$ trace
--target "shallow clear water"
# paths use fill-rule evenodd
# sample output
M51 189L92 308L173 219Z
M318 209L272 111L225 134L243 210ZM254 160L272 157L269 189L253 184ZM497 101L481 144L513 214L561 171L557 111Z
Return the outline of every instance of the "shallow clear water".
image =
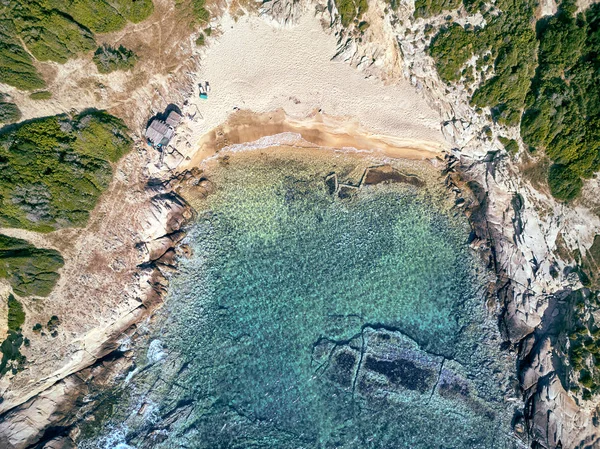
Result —
M212 177L219 190L199 205L199 216L186 238L194 255L181 263L181 273L172 282L163 322L149 348L148 365L132 380L122 401L123 411L115 413L110 425L118 427L125 435L121 442L135 447L242 448L416 448L509 447L510 407L502 401L502 364L496 360L497 332L483 311L485 276L466 244L469 226L428 189L396 184L363 187L344 200L329 192L323 178L333 170L343 175L352 172L353 159L325 163L297 158L266 156L249 162L243 158L216 169Z

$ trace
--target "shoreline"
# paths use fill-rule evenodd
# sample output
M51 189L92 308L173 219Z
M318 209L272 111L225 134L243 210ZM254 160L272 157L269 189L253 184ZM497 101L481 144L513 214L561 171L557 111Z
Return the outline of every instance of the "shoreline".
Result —
M200 166L203 162L224 150L232 151L232 147L258 148L283 144L300 148L343 149L352 149L358 152L365 152L373 156L414 160L434 159L447 154L447 146L437 141L404 138L370 133L357 124L355 120L331 116L315 111L304 119L296 119L289 117L281 107L273 112L257 113L249 111L237 111L230 115L227 121L205 134L200 140L196 150L190 153L175 169L179 172ZM288 136L276 137L282 134L293 134ZM271 142L267 142L265 138L270 138Z
M147 265L154 263L151 254L171 257L173 248L168 249L171 204L167 200L155 206L152 199L173 192L168 183L227 147L252 143L271 134L294 133L300 136L295 142L296 148L356 148L356 154L378 157L438 161L448 148L440 131L438 116L408 82L402 79L393 85L385 85L379 80L367 77L346 63L331 61L336 49L335 36L323 30L318 19L307 14L294 29L276 29L257 16L246 16L240 20L241 31L249 45L248 52L258 52L258 61L264 66L278 65L289 72L289 49L299 61L311 54L310 65L299 80L292 70L287 78L277 71L259 80L254 72L239 68L235 78L227 79L223 76L231 70L231 53L241 41L238 32L225 31L208 50L193 81L210 77L213 93L207 103L201 103L193 89L188 95L189 104L183 108L185 118L173 142L181 158L175 167L156 165L161 155L142 144L116 166L112 186L101 198L86 229L61 230L41 238L73 246L68 263L62 271L59 286L48 300L49 307L61 307L58 314L65 317L64 331L57 340L32 342L34 364L28 370L43 370L27 378L21 376L0 408L5 417L23 413L16 428L7 423L7 428L40 439L46 426L54 425L50 418L67 398L60 385L104 359L106 349L151 314L158 307L167 288L168 278L156 266L150 272ZM288 50L272 49L266 53L259 47L267 45L288 45ZM113 338L92 339L108 328L114 329ZM133 311L140 315L118 327L118 321ZM35 410L49 420L45 423L27 416ZM166 259L162 267L168 276L174 269L170 261ZM58 348L52 360L47 357L48 344ZM27 309L29 329L38 317ZM109 265L107 258L122 261L125 267ZM111 279L116 276L122 282L108 289ZM243 105L246 110L232 113L236 104ZM226 14L223 25L229 27L232 18ZM146 183L151 180L162 182L161 188ZM273 51L281 53L282 59L272 60ZM261 89L265 89L265 98L254 95ZM319 113L317 106L323 106L327 113ZM44 405L47 392L52 400ZM306 51L294 54L304 45ZM331 92L325 89L330 85L335 86ZM95 344L87 348L87 339ZM225 132L218 137L217 128ZM148 300L155 305L147 308ZM229 140L218 140L226 135Z

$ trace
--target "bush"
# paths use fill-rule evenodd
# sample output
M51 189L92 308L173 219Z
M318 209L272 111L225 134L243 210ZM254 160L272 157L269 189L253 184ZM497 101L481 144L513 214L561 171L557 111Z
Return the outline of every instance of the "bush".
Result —
M32 90L44 87L45 83L37 71L33 64L33 60L17 40L13 37L16 30L11 24L4 21L0 21L0 82L7 84L22 90ZM3 11L0 6L0 13Z
M205 44L205 38L204 34L201 33L196 40L196 45L199 46L204 46Z
M122 121L103 112L82 113L72 119L65 116L56 116L33 120L19 125L0 133L0 226L16 227L46 232L65 227L84 226L101 193L109 185L112 175L111 162L115 162L131 148L132 142Z
M210 13L205 7L205 0L192 0L192 5L194 16L195 21L199 23L207 23L210 17Z
M600 5L594 4L584 13L575 16L576 6L573 0L563 0L556 15L537 24L537 35L533 26L535 1L498 0L495 4L498 14L485 13L486 6L480 1L464 0L464 6L472 13L478 10L483 12L487 23L483 29L466 30L456 23L441 29L431 42L429 53L435 60L440 77L448 83L459 81L462 75L469 79L469 72L464 72L466 63L473 55L478 57L477 69L484 80L471 97L472 105L481 108L490 107L494 121L511 126L520 125L521 137L531 151L544 151L556 166L547 174L552 193L560 200L572 199L579 193L583 181L574 178L589 178L600 169L600 35ZM439 5L451 3L440 0L417 0L418 14L438 13ZM495 71L491 77L483 70L489 57ZM517 149L514 144L507 142L511 150Z
M18 121L21 117L21 112L15 103L5 102L0 101L0 123L13 123Z
M53 94L49 91L37 91L39 92L34 92L30 94L30 98L33 100L46 100L51 98Z
M20 302L16 300L12 293L8 298L8 327L9 331L14 331L16 332L20 330L25 321L25 313L22 306Z
M415 11L414 16L415 18L422 17L428 17L438 15L444 11L455 10L462 4L462 0L415 0Z
M548 182L552 195L556 198L563 201L569 201L577 197L581 190L583 183L579 176L567 166L554 164L550 168L548 176Z
M475 37L473 32L465 30L461 25L453 24L449 27L441 30L432 40L429 50L430 55L436 60L436 67L441 78L448 83L460 80L463 66L472 55L474 47L473 41Z
M344 27L348 27L355 19L360 19L365 12L366 12L368 8L368 4L366 0L335 0L336 6L340 15L341 22Z
M104 44L96 50L93 59L100 73L106 74L118 70L131 70L134 66L137 60L137 57L134 52L121 45L117 49Z
M57 271L63 266L64 261L60 253L54 250L36 248L24 240L13 238L0 234L0 277L8 280L15 293L21 296L48 296L59 278ZM12 315L15 325L14 330L24 322L20 320L19 303L13 304L14 310L11 316L11 301L9 297L9 329Z
M9 331L7 338L2 343L0 346L0 352L2 352L2 359L0 363L0 377L10 370L16 372L21 369L25 361L25 357L20 352L20 348L24 341L21 333L19 332Z
M519 147L518 143L516 140L507 138L502 136L497 137L509 154L514 155L518 153Z
M0 75L0 81L23 90L33 90L45 87L45 83L38 73L29 52L39 61L52 61L63 63L69 59L96 48L94 32L103 33L122 29L128 21L139 22L148 17L153 11L152 0L38 0L34 1L4 0L0 5ZM28 51L23 48L23 42Z
M595 387L593 379L589 371L585 370L581 370L579 380L581 384L582 385L587 388L591 390Z
M47 325L48 330L51 331L51 332L56 330L60 324L60 321L58 317L59 316L53 315L48 322Z

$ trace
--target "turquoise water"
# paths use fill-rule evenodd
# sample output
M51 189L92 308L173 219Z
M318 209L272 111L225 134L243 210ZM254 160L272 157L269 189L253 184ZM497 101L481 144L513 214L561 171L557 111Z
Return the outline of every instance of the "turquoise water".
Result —
M238 448L421 448L510 447L510 407L502 401L502 367L496 359L497 333L483 312L485 275L466 244L469 231L466 222L428 189L396 184L363 187L344 200L329 192L323 178L333 171L348 177L356 163L349 159L331 163L265 156L249 164L246 159L216 169L213 178L218 190L198 206L198 217L186 237L194 256L181 262L181 273L173 279L163 321L153 343L165 357L154 356L128 388L133 392L123 412L114 416L111 425L125 429L123 442L135 447ZM135 411L142 403L151 404L152 413Z

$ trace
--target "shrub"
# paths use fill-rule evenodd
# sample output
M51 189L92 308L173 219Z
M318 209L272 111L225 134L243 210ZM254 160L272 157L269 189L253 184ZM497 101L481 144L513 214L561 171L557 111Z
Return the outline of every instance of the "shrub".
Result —
M25 319L25 313L22 306L20 302L16 300L12 293L8 298L8 325L9 331L19 331L24 323Z
M153 10L152 0L38 0L34 1L4 0L0 5L0 75L0 81L23 90L33 90L42 88L46 85L33 64L31 54L40 61L52 61L63 63L69 59L96 47L93 31L101 33L119 30L124 27L127 21L140 22L149 16Z
M134 52L121 45L117 49L104 44L96 50L93 59L100 73L109 73L118 70L131 70L134 66L137 60L137 57Z
M194 17L195 21L199 23L207 23L210 17L210 13L205 7L205 0L192 0L192 5Z
M428 52L434 59L441 78L448 83L459 81L462 75L470 79L469 72L463 72L465 63L473 56L478 56L477 68L484 80L472 94L471 104L477 108L490 107L494 121L511 126L520 125L521 137L531 151L544 151L555 165L548 180L553 194L560 200L573 199L579 192L583 182L574 178L589 178L600 169L600 108L597 100L600 94L600 4L591 5L584 13L575 16L576 6L573 0L563 0L556 15L537 23L537 34L532 25L535 21L535 1L499 0L495 2L498 14L486 14L484 2L477 0L463 0L466 8L469 12L483 11L487 24L482 28L466 30L456 23L441 29L432 41ZM416 0L417 16L438 13L441 4L449 4L448 0ZM492 77L483 72L487 57L495 70ZM517 148L510 143L512 150Z
M14 292L21 296L45 296L49 295L59 277L57 271L63 266L64 261L60 253L54 250L37 248L24 240L13 238L0 234L0 277L8 280L12 287ZM13 303L9 297L9 329L11 324L11 315L15 324L14 331L23 324L19 312L20 305L13 297ZM14 308L11 313L11 303Z
M352 23L354 19L360 19L365 12L366 12L368 8L368 4L366 0L335 0L336 6L340 15L341 22L344 27L348 27Z
M57 315L52 315L47 324L47 327L49 331L56 331L56 330L60 324L60 321Z
M15 103L5 102L0 101L0 123L13 123L18 121L21 117L21 112Z
M438 15L445 11L453 10L458 8L462 4L462 0L415 0L415 11L414 16L415 18L422 17L428 17Z
M572 170L567 166L555 164L550 167L548 178L548 182L552 195L556 198L563 201L569 201L577 197L581 190L583 183L580 177Z
M33 64L33 60L17 40L13 36L16 31L12 25L8 24L4 21L0 21L0 82L7 84L22 90L32 90L45 87L45 83L37 71ZM3 11L0 6L0 13Z
M2 359L0 363L0 377L10 370L15 372L22 368L26 358L20 354L20 348L23 343L23 338L20 332L9 331L7 338L2 343L0 346L0 352L2 352Z
M460 24L452 24L450 27L442 29L432 40L429 50L430 55L436 60L436 67L441 78L448 83L460 80L462 72L462 68L473 53L474 46L473 42L475 38L474 32L465 30Z
M100 194L108 185L112 176L111 162L115 162L131 148L132 142L122 121L103 112L82 113L72 119L65 116L48 117L29 121L0 133L0 226L16 227L45 232L60 228L84 225Z
M34 100L46 100L51 98L53 94L49 91L37 91L39 92L34 92L30 94L30 98Z
M205 35L201 33L196 40L196 44L197 46L201 46L205 45Z
M517 154L519 147L518 143L516 140L507 138L502 136L497 137L499 140L505 148L508 153L512 155Z
M595 386L590 372L589 371L584 369L580 371L579 382L580 380L581 385L592 390Z

